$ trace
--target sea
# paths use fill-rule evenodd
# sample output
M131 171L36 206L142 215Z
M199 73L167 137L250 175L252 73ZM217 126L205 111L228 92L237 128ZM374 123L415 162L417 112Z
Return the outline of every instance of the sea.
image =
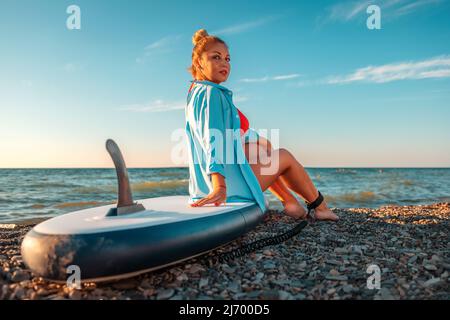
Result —
M114 168L79 168L61 169L54 169L0 169L0 223L18 223L26 221L44 219L70 212L117 202L117 176ZM450 202L450 168L305 168L317 188L323 194L330 208L375 208L387 205L410 205L429 204L439 202ZM174 168L129 168L128 173L134 200L173 195L188 195L189 172L187 167ZM271 209L282 209L282 204L267 189L266 194Z

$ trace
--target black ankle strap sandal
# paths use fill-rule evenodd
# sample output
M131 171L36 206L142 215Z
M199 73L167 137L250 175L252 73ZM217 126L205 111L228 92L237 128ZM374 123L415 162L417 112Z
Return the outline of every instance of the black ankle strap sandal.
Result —
M318 191L319 195L318 196L313 202L309 203L306 200L305 203L306 203L308 212L307 213L307 217L313 220L315 220L315 218L314 213L316 208L323 202L324 198L320 192L321 191Z

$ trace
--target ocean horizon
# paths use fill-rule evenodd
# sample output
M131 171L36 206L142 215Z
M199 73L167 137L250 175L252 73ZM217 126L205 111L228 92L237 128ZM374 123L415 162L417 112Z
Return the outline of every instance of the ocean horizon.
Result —
M9 223L48 218L73 211L115 203L117 199L117 180L115 168L26 168L4 169L0 170L0 223ZM385 167L363 168L342 167L332 168L305 168L317 188L321 191L330 207L335 208L354 208L358 207L375 208L386 205L416 205L450 201L450 168L391 168ZM159 168L129 168L129 177L134 200L173 195L188 195L189 172L187 167L163 167ZM282 210L282 206L278 199L267 190L265 194L269 201L270 209Z

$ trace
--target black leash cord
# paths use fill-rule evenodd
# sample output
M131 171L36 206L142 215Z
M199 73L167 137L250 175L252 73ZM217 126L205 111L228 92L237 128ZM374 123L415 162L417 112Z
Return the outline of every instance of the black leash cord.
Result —
M307 226L308 222L304 220L299 223L293 228L284 233L271 237L260 239L227 252L221 253L214 252L212 255L205 257L198 262L202 263L207 264L211 266L217 263L223 263L245 255L260 249L264 247L279 244L297 235ZM313 202L307 203L307 218L314 222L315 220L314 213L316 208L323 202L324 198L322 194L318 190L318 196Z
M264 247L279 244L286 241L300 233L307 225L309 223L306 221L302 221L293 228L285 232L278 235L257 240L253 242L244 245L240 247L227 252L221 253L213 253L212 256L206 257L198 261L203 264L207 264L211 266L217 263L223 263L245 255L260 249Z

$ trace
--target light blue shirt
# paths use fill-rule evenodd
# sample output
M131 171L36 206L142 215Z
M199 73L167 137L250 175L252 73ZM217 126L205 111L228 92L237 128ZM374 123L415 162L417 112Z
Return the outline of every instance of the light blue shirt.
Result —
M187 97L187 104L185 109L189 170L190 175L189 184L189 204L205 197L213 191L210 173L218 173L225 177L227 197L226 202L256 202L264 213L267 208L266 200L258 181L245 156L240 133L240 119L237 110L232 101L232 91L216 83L204 80L191 80L195 83ZM222 143L217 142L218 137L217 133L221 133Z

